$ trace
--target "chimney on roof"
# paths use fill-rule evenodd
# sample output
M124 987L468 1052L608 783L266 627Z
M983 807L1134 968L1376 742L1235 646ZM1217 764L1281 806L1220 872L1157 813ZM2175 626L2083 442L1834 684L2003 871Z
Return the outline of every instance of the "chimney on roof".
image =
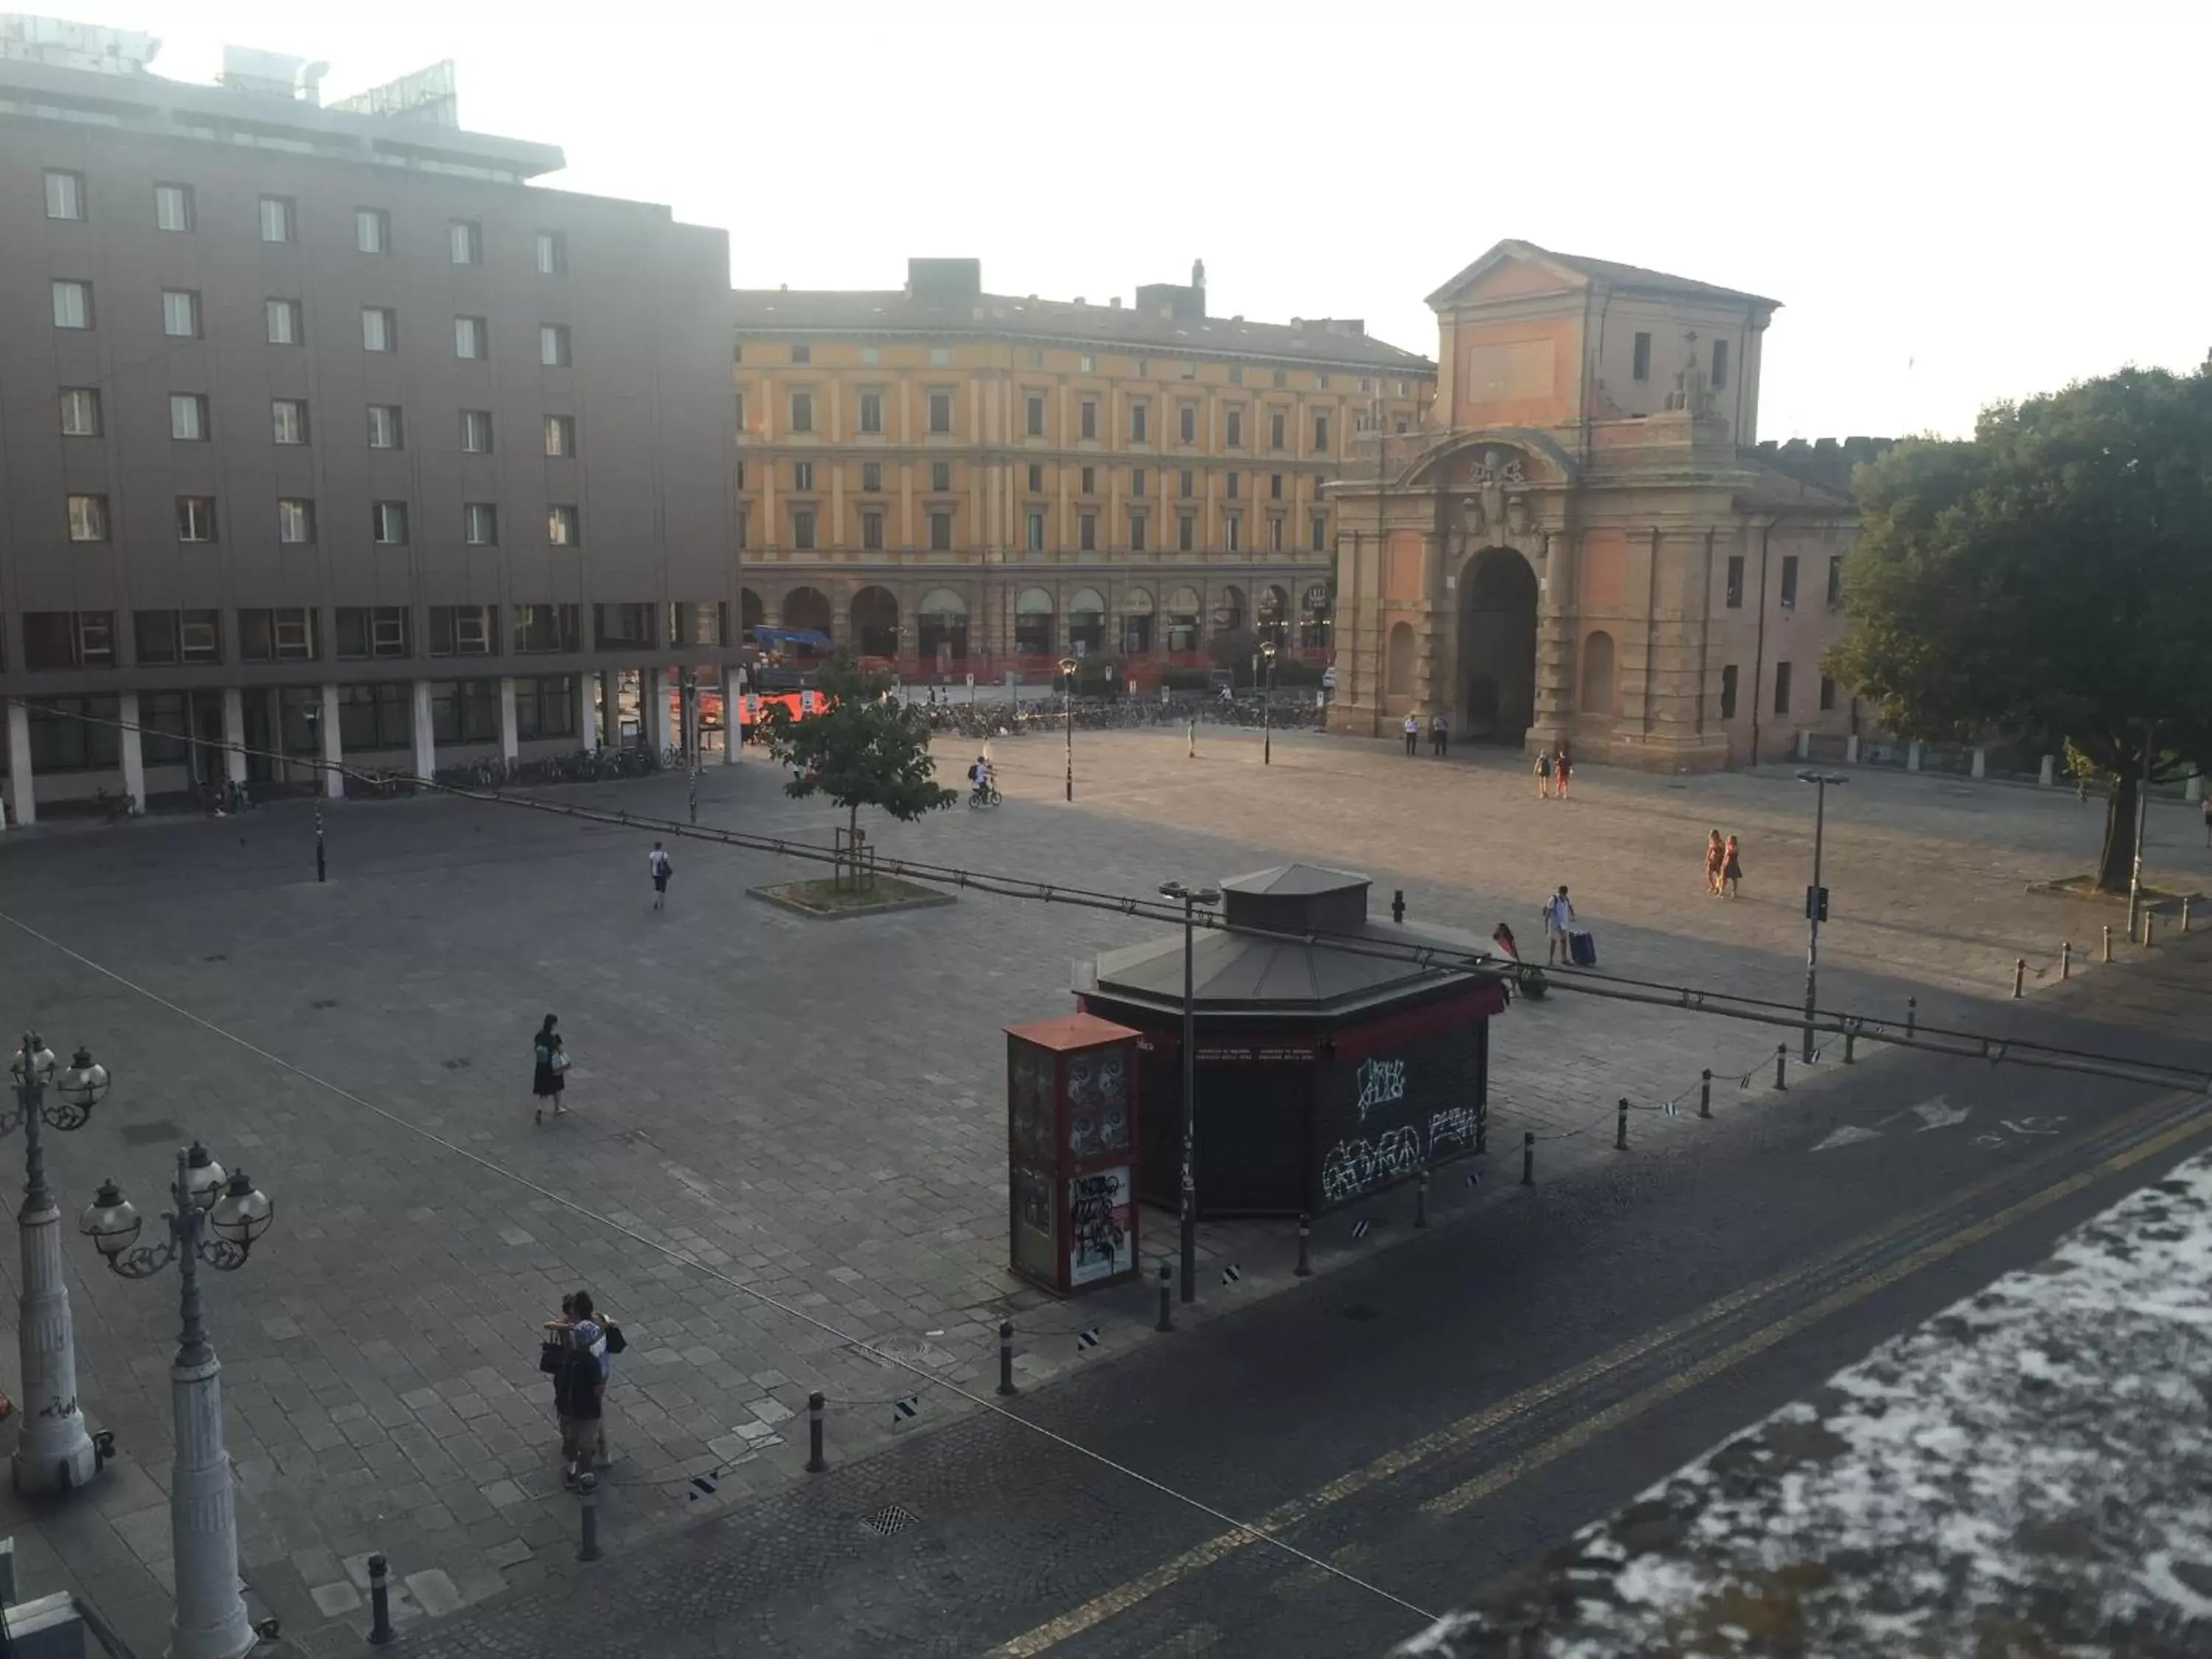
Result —
M1206 285L1205 268L1202 258L1194 260L1193 264L1190 286L1202 292Z
M1117 309L1121 308L1122 303L1121 296L1115 295L1109 299L1109 308Z
M979 258L908 258L908 296L918 300L945 301L973 298L981 294L981 263Z

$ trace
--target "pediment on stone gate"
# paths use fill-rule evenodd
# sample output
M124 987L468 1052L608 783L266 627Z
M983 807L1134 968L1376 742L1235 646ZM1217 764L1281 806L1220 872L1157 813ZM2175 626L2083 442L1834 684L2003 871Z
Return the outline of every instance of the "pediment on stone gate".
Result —
M1536 246L1516 239L1499 242L1426 298L1431 308L1536 295L1576 292L1588 286L1588 277Z
M1531 428L1497 428L1472 432L1459 432L1431 447L1400 476L1396 488L1458 490L1479 489L1488 482L1508 482L1518 488L1554 488L1576 483L1579 471L1571 457L1548 434Z

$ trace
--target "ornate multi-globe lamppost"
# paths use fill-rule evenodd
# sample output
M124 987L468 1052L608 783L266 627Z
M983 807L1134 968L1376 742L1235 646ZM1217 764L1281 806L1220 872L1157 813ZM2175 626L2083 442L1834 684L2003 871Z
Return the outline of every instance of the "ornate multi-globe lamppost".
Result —
M174 1563L175 1606L168 1659L241 1659L258 1642L240 1592L233 1479L224 1444L218 1361L204 1327L198 1270L201 1263L225 1272L239 1268L273 1221L273 1206L241 1170L229 1176L197 1141L177 1153L177 1176L171 1189L175 1208L162 1214L167 1237L154 1244L138 1242L145 1223L112 1179L103 1182L79 1222L112 1270L125 1279L147 1279L174 1262L181 1276L179 1346L171 1369L175 1446L170 1496Z
M78 1406L72 1324L61 1263L59 1206L46 1180L42 1127L68 1132L83 1127L110 1085L109 1074L80 1048L65 1070L36 1033L26 1033L13 1059L14 1106L0 1115L0 1135L22 1127L26 1139L26 1196L18 1217L21 1257L19 1342L23 1421L12 1468L16 1488L24 1492L65 1492L91 1480L101 1461Z

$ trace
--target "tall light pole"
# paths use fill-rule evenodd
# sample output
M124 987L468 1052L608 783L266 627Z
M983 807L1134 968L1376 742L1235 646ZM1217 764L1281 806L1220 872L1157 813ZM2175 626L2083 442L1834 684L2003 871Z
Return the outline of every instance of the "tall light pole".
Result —
M1180 1236L1181 1300L1188 1304L1194 1300L1196 1206L1194 1164L1195 1080L1194 916L1195 908L1219 903L1221 892L1211 887L1191 888L1172 880L1159 886L1160 894L1183 905L1184 922L1182 1083L1182 1088Z
M71 1314L62 1273L59 1205L47 1182L41 1131L44 1125L68 1133L82 1127L109 1086L108 1073L80 1048L67 1070L56 1076L57 1059L36 1033L26 1033L12 1061L15 1107L0 1117L0 1135L22 1126L26 1139L26 1196L18 1217L21 1261L21 1289L19 1304L19 1354L22 1391L22 1426L12 1463L15 1488L24 1492L65 1492L90 1481L100 1462L78 1406ZM60 1100L48 1105L43 1093L51 1083Z
M258 1643L240 1593L233 1479L225 1448L217 1359L204 1324L198 1269L200 1262L226 1272L240 1267L273 1220L273 1206L241 1170L229 1176L198 1142L178 1152L172 1211L163 1213L167 1239L158 1246L137 1243L143 1220L111 1179L104 1182L79 1222L112 1270L125 1279L149 1278L173 1261L181 1268L180 1338L171 1372L175 1445L170 1494L175 1604L167 1659L242 1659Z
M1074 678L1079 665L1074 658L1062 658L1057 665L1063 678L1066 761L1065 799L1070 803L1073 799L1073 696Z
M1841 775L1819 773L1808 770L1797 773L1798 781L1816 786L1816 820L1812 879L1806 894L1806 912L1808 931L1802 1055L1807 1064L1812 1061L1816 1010L1816 981L1819 929L1827 913L1827 891L1821 884L1826 787L1847 784L1850 778Z
M1262 692L1263 733L1263 765L1271 764L1272 754L1271 713L1272 709L1272 678L1278 650L1277 644L1270 640L1261 646L1261 655L1265 669L1265 683Z
M2148 802L2151 781L2155 741L2156 722L2147 720L2143 763L2139 785L2133 858L2131 863L2128 920L2128 939L2131 944L2138 938L2138 908L2142 890Z

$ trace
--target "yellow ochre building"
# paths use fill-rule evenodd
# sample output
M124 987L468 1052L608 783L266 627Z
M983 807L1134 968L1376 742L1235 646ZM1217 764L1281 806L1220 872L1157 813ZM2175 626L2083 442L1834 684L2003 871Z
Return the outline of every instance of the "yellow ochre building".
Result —
M1206 663L1209 650L1267 638L1316 662L1329 655L1337 510L1323 486L1342 477L1356 438L1421 430L1436 385L1435 364L1368 336L1360 320L1310 318L1279 325L1208 315L1202 264L1188 283L1139 286L1132 302L1042 300L985 293L978 259L909 259L905 287L883 291L738 290L733 296L743 624L812 629L915 676L1038 677L1065 655L1120 659L1140 685L1171 662Z

